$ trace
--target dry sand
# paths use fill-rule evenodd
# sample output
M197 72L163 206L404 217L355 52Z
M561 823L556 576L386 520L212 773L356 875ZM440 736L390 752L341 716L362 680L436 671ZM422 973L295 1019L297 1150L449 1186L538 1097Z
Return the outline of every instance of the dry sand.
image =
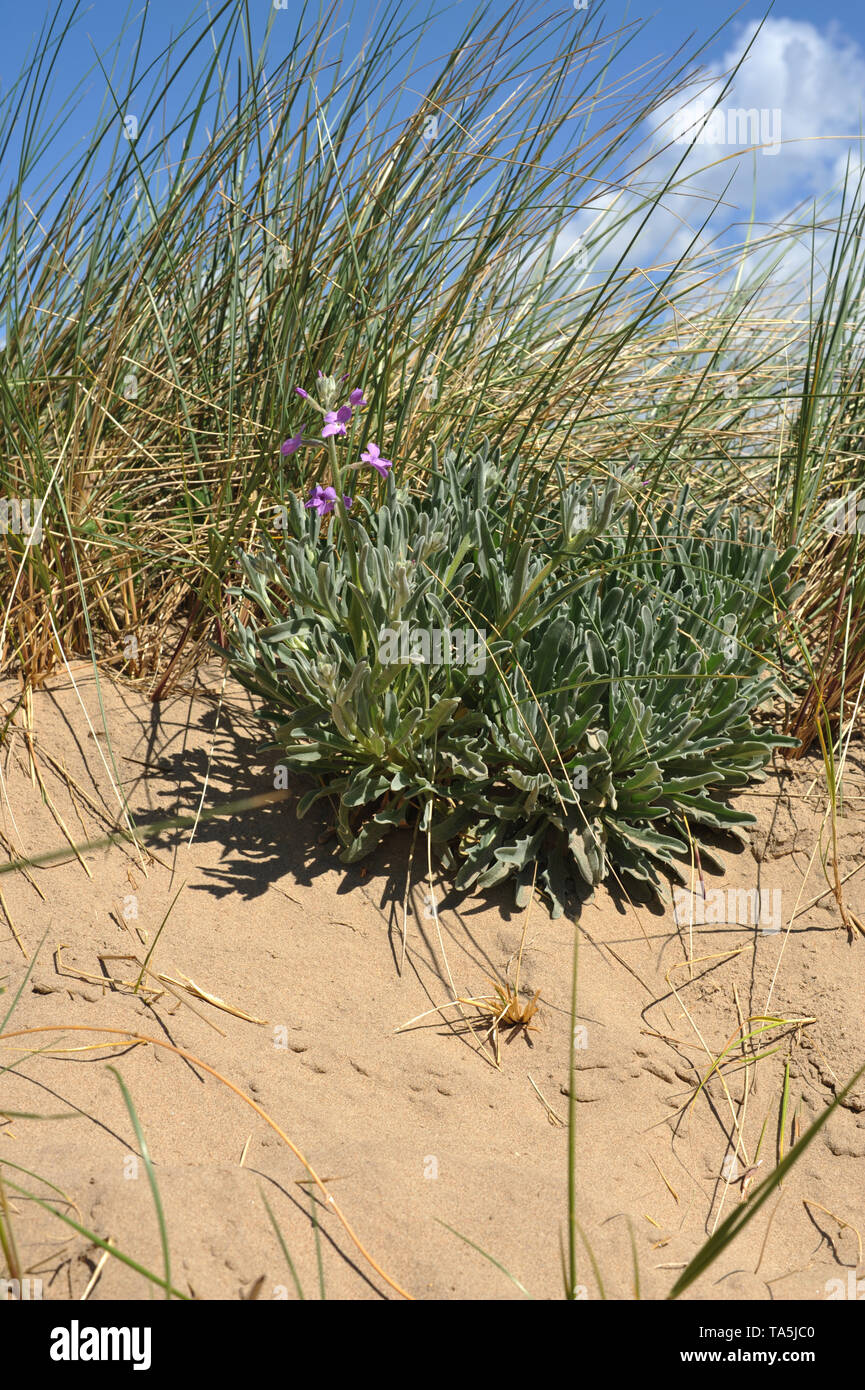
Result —
M341 866L324 813L297 821L294 791L281 803L149 841L143 862L134 847L116 846L0 880L0 1019L39 947L39 954L7 1029L50 1027L63 1034L46 1032L3 1042L0 1108L66 1119L0 1118L0 1153L6 1174L151 1269L163 1271L159 1229L139 1145L110 1061L122 1075L140 1120L165 1208L174 1287L201 1299L297 1296L264 1202L271 1206L307 1296L319 1297L314 1209L328 1298L398 1297L352 1242L292 1151L259 1114L194 1061L150 1044L94 1050L95 1037L71 1025L124 1029L178 1047L220 1073L273 1119L321 1176L364 1247L392 1280L420 1299L521 1298L520 1288L465 1241L485 1250L536 1298L561 1297L560 1240L565 1228L570 985L574 924L532 905L521 966L520 997L541 993L534 1031L501 1030L498 1068L478 1010L429 1015L404 1032L399 1026L453 997L481 997L514 972L525 922L508 889L457 901L434 869L439 921L429 907L425 845L415 847L404 967L402 910L411 837L401 833L361 866ZM778 763L778 772L740 800L760 818L749 849L719 840L724 875L705 871L705 889L781 891L781 932L717 922L695 924L603 890L579 913L579 1024L576 1083L578 1215L610 1298L634 1297L633 1233L642 1297L661 1298L716 1224L742 1201L742 1181L723 1177L736 1122L759 1181L777 1162L783 1074L789 1061L790 1091L784 1146L821 1111L863 1060L863 937L850 941L831 896L820 899L821 767ZM208 669L198 689L152 705L144 694L101 681L83 664L33 697L34 757L55 811L79 845L119 824L111 761L139 824L225 801L272 790L274 768L258 754L262 731L245 696ZM865 1084L840 1106L776 1195L686 1297L820 1299L862 1261ZM81 1298L99 1264L100 1250L30 1201L16 1197L12 1220L24 1266L43 1280L44 1298ZM61 847L64 835L34 778L26 737L19 729L6 741L0 826L8 844L29 855ZM865 919L862 755L853 750L838 846L848 904ZM130 985L143 962L167 913L149 968L195 985L259 1022L247 1021L185 992L140 995ZM741 1049L695 1093L743 1017L774 1016L814 1022L775 1028L748 1045L761 1058L744 1067ZM137 1272L109 1259L88 1297L146 1299L154 1290ZM588 1299L600 1292L584 1247L579 1272ZM80 787L73 796L60 768Z

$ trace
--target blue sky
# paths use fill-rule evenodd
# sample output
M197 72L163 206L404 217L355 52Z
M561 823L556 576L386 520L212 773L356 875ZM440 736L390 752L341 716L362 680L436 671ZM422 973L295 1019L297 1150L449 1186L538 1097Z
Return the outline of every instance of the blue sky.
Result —
M727 16L736 14L735 25L762 18L767 12L775 19L789 19L816 26L821 32L830 33L834 28L865 49L865 7L860 0L829 0L816 6L812 0L780 0L770 8L765 0L749 0L740 6L694 4L692 0L665 0L662 4L640 3L636 0L588 0L591 15L603 15L609 23L643 21L647 27L632 46L635 62L674 50L692 34L707 39ZM156 53L172 31L176 32L186 18L207 13L207 4L176 0L135 0L126 6L122 0L92 0L82 6L81 18L68 51L70 64L79 70L92 61L91 42L102 51L117 38L125 15L136 16L146 7L150 27L150 52ZM0 83L4 88L21 65L44 21L59 12L61 16L72 12L72 0L27 0L26 4L3 0L3 42L0 60ZM418 6L418 13L440 14L430 28L421 50L431 56L446 49L454 21L448 4ZM263 34L271 0L252 0L253 22ZM537 8L544 14L568 12L568 3L542 3ZM299 8L293 0L288 0L288 13L276 16L286 29ZM494 0L483 7L486 12L504 11L507 6ZM727 45L722 37L708 51L719 57ZM359 3L355 10L360 17L368 16L376 7ZM473 9L467 0L458 0L452 8ZM278 48L279 29L274 36Z
M641 264L668 259L689 244L705 217L707 204L724 199L700 236L707 246L740 242L752 204L760 228L783 224L792 207L826 206L843 176L846 160L859 161L858 131L865 115L865 7L862 0L777 0L726 101L738 108L766 110L769 128L776 111L782 143L776 148L739 157L711 138L687 158L688 190L667 201L635 254ZM145 9L147 20L138 67L147 66L190 18L207 16L208 5L181 0L83 0L43 110L57 114L56 134L50 137L38 168L41 173L78 142L86 143L92 118L106 99L106 81L97 69L87 80L87 96L81 107L60 117L68 93L94 63L94 51L108 55L105 67L130 61L131 38L117 46L125 17L135 22ZM702 56L709 72L728 72L767 10L765 0L743 4L738 11L694 4L692 0L667 0L653 9L623 0L586 0L590 21L604 19L608 28L629 22L642 25L613 69L612 80L664 59L683 46L708 40L725 19L734 16ZM29 0L25 4L4 0L0 95L9 91L42 24L58 17L62 23L76 10L72 0ZM409 68L447 53L475 6L470 0L429 0L416 6L392 0L403 16L429 17ZM272 23L270 53L274 67L289 51L302 6L294 0L276 11L273 0L249 0L254 43ZM591 241L623 204L609 194L574 219L573 234ZM540 21L568 24L576 18L571 0L539 0L533 8ZM379 6L359 3L353 7L349 48L357 44ZM663 177L679 155L658 156L650 171ZM4 188L14 173L14 138L0 175ZM506 0L493 0L479 11L488 17L508 11ZM334 28L351 12L346 4ZM211 0L211 14L225 0Z
M641 60L678 47L691 33L707 38L726 15L738 14L737 23L761 18L768 11L775 19L786 18L816 25L823 32L835 27L865 48L865 7L860 0L829 0L816 6L812 0L779 0L773 7L751 0L740 7L694 4L692 0L666 0L660 4L626 3L622 0L589 0L590 12L603 14L609 22L646 21L646 30L634 44L634 55ZM4 88L21 65L43 22L57 12L72 12L71 0L32 0L24 4L3 0L3 38L0 79ZM121 0L92 0L82 7L82 20L69 51L70 62L83 66L91 61L90 40L99 49L109 46L119 33L124 15L137 16L144 7L143 0L125 6ZM176 0L150 0L146 7L153 30L153 52L189 16L206 13L208 6ZM453 19L446 13L432 26L424 46L431 55L446 46ZM250 10L262 33L269 7L268 0L254 0ZM568 12L568 3L539 5L542 12ZM710 50L717 55L724 51L724 40L717 41ZM371 13L375 7L358 3L357 14ZM507 7L493 3L484 6L488 12ZM432 14L448 7L430 5ZM289 0L289 14L297 9L294 0ZM462 0L461 9L473 8Z

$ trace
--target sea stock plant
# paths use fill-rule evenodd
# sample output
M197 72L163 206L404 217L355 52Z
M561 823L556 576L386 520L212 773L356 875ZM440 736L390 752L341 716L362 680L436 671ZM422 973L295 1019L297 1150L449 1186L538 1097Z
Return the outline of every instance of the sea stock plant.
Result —
M570 896L622 872L666 896L666 877L688 861L691 837L701 831L740 830L753 818L725 804L724 796L759 776L774 748L795 743L751 718L778 686L765 655L782 637L779 619L796 596L787 576L794 551L779 554L763 532L734 512L698 516L686 489L656 505L632 499L615 474L600 482L568 482L562 470L522 488L519 460L485 444L473 452L432 446L424 483L411 490L383 468L381 505L345 497L334 432L326 438L334 480L327 498L317 483L307 504L288 496L284 535L240 556L239 609L227 651L236 677L258 697L282 764L316 779L297 805L301 817L320 797L333 800L344 862L359 861L395 827L414 826L427 834L458 889L483 889L512 878L521 904L535 882L559 916ZM335 381L327 378L325 407L334 405Z

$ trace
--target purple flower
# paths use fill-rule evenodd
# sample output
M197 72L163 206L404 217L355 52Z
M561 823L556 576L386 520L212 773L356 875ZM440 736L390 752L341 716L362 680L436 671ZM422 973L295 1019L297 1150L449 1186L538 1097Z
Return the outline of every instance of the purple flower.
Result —
M309 399L309 393L301 387L295 387L295 391L298 395L304 399Z
M336 498L336 493L333 487L322 488L318 483L313 488L305 507L313 509L321 516L331 513L334 509ZM343 501L346 508L350 508L352 504L352 499L344 494Z
M374 443L370 443L367 448L361 455L361 461L375 468L383 478L387 478L389 471L393 466L392 461L382 458L378 446Z
M322 438L326 439L331 436L346 435L346 424L352 419L352 409L348 406L342 406L339 410L326 412L324 429L322 431Z
M360 388L356 388L350 394L349 399L351 406L358 408L368 405L363 395L363 390Z
M282 443L280 452L284 457L292 454L302 446L303 442L302 434L300 433L291 437Z

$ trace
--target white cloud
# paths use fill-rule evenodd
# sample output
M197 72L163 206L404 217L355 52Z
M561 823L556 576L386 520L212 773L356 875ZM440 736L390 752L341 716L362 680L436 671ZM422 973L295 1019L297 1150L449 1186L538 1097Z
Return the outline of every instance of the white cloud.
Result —
M802 205L804 222L810 220L810 203L832 209L849 158L854 179L860 167L858 135L861 120L865 129L865 52L835 24L822 29L813 23L779 17L767 20L761 28L752 22L740 30L712 73L705 74L686 92L660 106L643 131L659 151L641 176L642 189L650 178L661 184L685 154L677 192L665 194L640 242L629 256L630 264L668 262L684 249L711 212L709 223L701 235L701 244L733 246L743 241L754 200L757 236L777 225L789 226L791 212ZM721 94L728 74L740 65L720 103L721 115L702 141L687 152L683 143L663 148L681 129L682 110L700 101L706 114ZM571 235L585 234L594 221L596 230L624 207L637 208L640 199L635 191L622 197L602 196L573 222ZM769 142L780 134L781 147L761 152L749 150L751 139L732 111L761 112L763 138ZM625 227L602 256L601 266L608 268L631 234ZM809 252L802 243L800 271L806 275ZM785 272L796 268L796 253L785 264ZM723 198L723 205L711 211L713 200Z

